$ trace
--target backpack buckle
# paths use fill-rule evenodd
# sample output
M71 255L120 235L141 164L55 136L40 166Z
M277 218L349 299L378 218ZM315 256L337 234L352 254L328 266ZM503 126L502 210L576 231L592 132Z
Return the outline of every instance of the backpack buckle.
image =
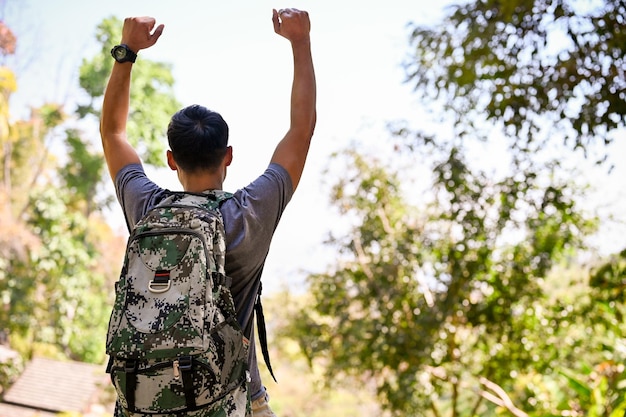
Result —
M138 367L138 361L134 359L126 359L124 362L124 369L125 373L134 373L137 371Z
M186 372L192 370L192 358L189 356L183 356L173 361L173 372L175 380L179 380L182 372Z
M192 368L192 357L190 356L182 356L184 357L179 357L178 361L179 365L179 369L182 371L190 371Z
M149 281L148 288L152 293L161 293L165 292L169 290L171 286L170 273L171 272L163 270L159 270L155 272L154 279Z

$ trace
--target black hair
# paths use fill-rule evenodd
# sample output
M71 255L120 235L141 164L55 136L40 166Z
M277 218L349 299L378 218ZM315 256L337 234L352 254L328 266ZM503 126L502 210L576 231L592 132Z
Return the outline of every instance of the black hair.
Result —
M177 166L187 172L210 171L217 169L221 163L227 151L229 130L227 124L219 113L210 110L200 105L194 104L180 110L172 116L167 131L168 142Z

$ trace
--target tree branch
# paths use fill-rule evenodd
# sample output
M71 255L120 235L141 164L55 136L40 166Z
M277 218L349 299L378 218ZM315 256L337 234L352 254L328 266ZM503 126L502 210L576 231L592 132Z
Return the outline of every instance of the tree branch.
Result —
M495 392L495 395L489 392L485 391L481 391L480 394L482 397L495 404L505 408L512 413L515 417L530 417L525 412L519 409L515 406L510 398L504 390L500 386L486 378L480 378L480 383L484 385L489 389Z

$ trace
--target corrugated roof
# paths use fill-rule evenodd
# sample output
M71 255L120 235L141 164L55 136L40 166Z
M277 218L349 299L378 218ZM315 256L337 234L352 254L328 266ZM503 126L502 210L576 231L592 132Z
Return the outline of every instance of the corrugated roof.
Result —
M108 380L103 366L76 362L65 362L42 358L35 358L28 364L20 377L6 392L3 397L4 402L40 410L44 410L57 412L68 411L84 412L92 402L97 400L97 396Z
M0 416L3 417L57 417L59 413L55 412L48 412L20 406L9 404L4 403L0 403Z

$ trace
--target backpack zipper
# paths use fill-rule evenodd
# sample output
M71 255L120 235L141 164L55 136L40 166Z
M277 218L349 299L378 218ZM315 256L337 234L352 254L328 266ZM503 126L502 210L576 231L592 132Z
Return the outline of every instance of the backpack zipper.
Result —
M200 239L202 243L205 254L207 260L211 259L207 241L205 236L201 233L191 229L183 228L169 228L167 229L144 231L133 235L131 239L129 240L129 244L141 238L155 236L171 234L185 234L194 236Z

